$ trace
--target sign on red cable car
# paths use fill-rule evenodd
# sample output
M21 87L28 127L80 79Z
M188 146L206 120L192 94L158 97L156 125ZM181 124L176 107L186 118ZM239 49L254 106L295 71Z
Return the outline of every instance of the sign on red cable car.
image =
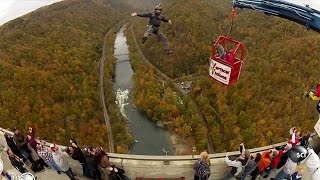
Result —
M232 38L228 38L221 35L215 43L212 49L212 54L210 60L209 74L212 79L214 82L218 82L227 86L231 86L233 84L237 83L240 76L241 71L242 67L244 53L244 49L242 43L234 40Z

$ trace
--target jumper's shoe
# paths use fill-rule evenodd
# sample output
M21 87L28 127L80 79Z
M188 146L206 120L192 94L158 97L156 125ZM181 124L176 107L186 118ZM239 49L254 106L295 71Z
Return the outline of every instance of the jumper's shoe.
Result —
M168 49L164 51L166 52L165 53L168 55L173 53L173 51Z
M144 44L146 42L147 38L148 37L143 37L142 40L142 44Z

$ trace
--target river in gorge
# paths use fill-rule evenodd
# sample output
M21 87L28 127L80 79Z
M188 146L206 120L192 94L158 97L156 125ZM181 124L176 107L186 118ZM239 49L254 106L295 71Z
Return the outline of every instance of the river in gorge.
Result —
M162 155L166 154L171 155L173 154L173 147L172 143L170 139L170 133L166 130L158 126L153 122L142 112L137 109L133 106L132 87L132 77L134 73L130 61L127 40L124 34L125 26L123 26L116 35L114 46L115 51L114 55L117 60L116 63L116 69L114 83L114 88L116 95L118 105L120 109L121 114L127 121L130 133L133 135L134 143L131 148L130 154L145 155Z

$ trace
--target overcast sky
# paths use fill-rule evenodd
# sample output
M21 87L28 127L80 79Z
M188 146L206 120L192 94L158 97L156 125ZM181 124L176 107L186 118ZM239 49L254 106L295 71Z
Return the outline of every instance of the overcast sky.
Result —
M55 2L62 1L60 0L0 0L0 25L1 25L13 19L28 13L43 6L51 4Z
M51 4L55 2L62 1L60 0L0 0L0 25L1 25L15 18L23 15L43 6ZM291 2L297 4L308 4L313 8L320 10L320 0L288 0L286 1Z
M311 5L309 6L315 9L320 10L320 0L288 0L286 1L291 2L295 4L305 5L306 4Z

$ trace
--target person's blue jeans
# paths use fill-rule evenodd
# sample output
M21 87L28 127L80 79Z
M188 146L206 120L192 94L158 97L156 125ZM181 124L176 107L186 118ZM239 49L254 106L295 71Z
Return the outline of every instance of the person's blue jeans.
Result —
M289 176L287 173L285 173L283 169L276 175L277 176L273 179L275 180L279 180L288 179L290 178L290 174Z
M241 175L240 180L245 180L246 177L250 175L250 172L243 172L242 177Z
M54 161L49 161L51 162L47 162L47 163L50 167L58 172L62 172L62 171L59 167Z
M23 149L20 149L20 151L25 158L25 159L29 159L30 157L30 153Z
M86 163L82 163L81 166L82 164L83 171L83 175L89 178L91 178L91 174L89 169Z

